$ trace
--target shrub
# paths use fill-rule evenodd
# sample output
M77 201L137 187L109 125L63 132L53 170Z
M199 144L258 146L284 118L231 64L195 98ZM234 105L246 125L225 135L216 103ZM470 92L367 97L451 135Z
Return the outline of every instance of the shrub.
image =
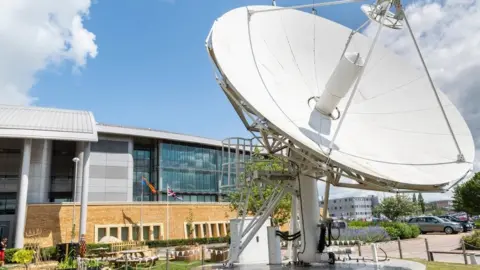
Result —
M397 239L400 237L400 233L399 230L392 226L388 227L385 227L385 229L388 234L392 240Z
M400 233L400 238L403 239L408 239L412 238L412 232L411 228L408 224L402 223L396 223L395 226L399 231Z
M208 238L186 239L172 239L168 241L168 246L178 246L196 244L205 244L224 243L228 243L230 239L228 238L230 237L219 237L215 238ZM145 244L150 248L163 247L167 247L167 241L165 240L156 240L152 241L146 241Z
M13 256L12 259L13 262L20 264L27 265L32 262L34 253L33 250L19 249L21 250L16 251Z
M87 250L90 250L100 248L110 248L110 244L102 243L89 243L91 244L87 244Z
M14 254L19 250L21 249L13 248L9 248L11 249L6 249L5 254L5 263L14 263L13 258Z
M411 233L411 238L416 238L420 235L421 231L418 225L409 225L411 229L412 235Z
M348 222L348 227L361 228L372 226L374 225L373 222L361 221L352 221Z
M471 250L480 250L480 231L476 231L472 234L467 236L465 236L461 239L463 239L465 243L465 248Z
M56 259L56 255L57 251L56 252L56 247L52 246L54 247L50 247L42 248L40 250L40 255L43 261L44 260L52 260Z

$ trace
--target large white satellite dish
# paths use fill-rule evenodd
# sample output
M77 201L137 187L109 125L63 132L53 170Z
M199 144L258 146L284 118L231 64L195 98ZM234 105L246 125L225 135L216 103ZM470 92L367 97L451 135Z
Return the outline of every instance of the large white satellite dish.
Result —
M274 154L288 148L288 158L299 167L298 181L293 182L287 176L276 195L265 201L257 223L262 225L287 189L293 194L293 216L297 215L296 201L300 204L301 226L294 220L289 229L298 236L297 228L301 228L302 241L291 261L320 262L326 253L317 240L320 233L318 218L319 209L316 178L327 182L323 217L327 217L329 185L371 190L396 192L413 191L435 192L444 191L468 176L472 170L475 150L472 135L462 116L446 96L434 86L399 0L378 0L374 5L364 5L361 9L369 21L379 26L374 40L341 25L318 16L294 9L308 5L287 8L272 6L249 6L231 10L216 20L206 40L207 48L216 72L217 80L247 128L252 131L269 152ZM383 26L398 30L407 28L424 69L417 69L399 56L376 43ZM231 253L229 264L233 264L260 226L250 224L244 231L242 222L240 240ZM309 5L317 6L353 2L357 0L343 0ZM394 3L397 9L395 14L389 11ZM356 184L344 182L345 177L352 179ZM248 204L248 189L244 205Z
M334 143L334 147L328 157L329 144L340 122L324 116L308 102L311 97L321 95L340 58L351 30L327 19L294 9L285 9L274 12L253 13L251 17L248 12L277 8L270 6L251 6L234 9L225 14L216 21L211 31L211 54L220 72L228 81L228 89L251 111L268 122L269 128L293 141L316 159L325 160L329 157L332 164L350 170L363 177L405 189L437 189L463 177L471 169L474 158L474 144L469 128L459 112L443 93L438 93L466 162L457 161L458 152L425 73L411 66L408 61L377 45L367 66L348 114ZM357 33L350 42L349 50L365 55L372 44L372 40ZM340 114L344 109L348 98L343 98L338 105Z

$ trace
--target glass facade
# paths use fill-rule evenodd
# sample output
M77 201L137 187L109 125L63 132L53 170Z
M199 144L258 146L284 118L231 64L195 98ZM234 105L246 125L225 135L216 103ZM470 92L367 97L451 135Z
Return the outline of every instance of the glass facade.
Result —
M218 190L219 177L221 173L221 151L213 148L202 147L190 145L173 143L161 143L161 159L160 166L162 181L162 190L166 192L167 186L180 195L184 201L192 201L205 202L216 201L216 197ZM162 194L162 200L166 200L166 194Z
M50 180L50 189L49 198L50 202L71 202L73 197L74 173L74 164L72 160L75 156L76 143L68 141L54 141L53 145Z
M165 141L159 144L151 142L144 144L135 144L133 155L134 164L133 195L133 201L141 201L143 192L143 201L167 201L167 196L166 192L168 186L181 197L183 201L202 202L213 202L218 201L219 189L219 180L225 186L228 181L228 172L224 172L222 177L221 167L222 153L220 148ZM153 194L148 187L142 183L142 175L157 189L162 191L157 194ZM231 184L235 184L235 170L233 165L231 173ZM230 153L230 162L234 163L235 157L235 153ZM226 163L228 160L227 155L222 155Z
M16 193L13 192L3 193L0 192L0 215L14 215L17 203L16 197Z
M142 201L142 191L143 193L143 201L155 201L155 194L153 194L147 185L142 182L142 176L145 177L158 191L158 186L155 180L154 173L155 175L155 153L154 148L144 147L134 148L133 158L134 160L133 193L133 201Z

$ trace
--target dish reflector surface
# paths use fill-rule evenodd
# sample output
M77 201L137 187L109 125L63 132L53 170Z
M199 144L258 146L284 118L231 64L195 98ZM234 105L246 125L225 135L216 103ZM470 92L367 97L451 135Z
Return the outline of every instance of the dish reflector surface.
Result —
M254 13L249 17L249 10L256 10L276 8L269 6L252 6L234 9L225 14L214 23L211 36L211 46L217 66L232 88L252 110L269 121L275 131L288 137L300 147L314 153L320 160L326 158L331 140L339 122L323 115L314 109L314 102L307 102L312 97L321 95L327 82L338 63L351 30L327 19L297 10L287 9L271 12ZM461 178L471 169L474 158L474 144L469 128L459 112L443 93L438 93L466 161L462 163L457 162L458 152L425 73L414 68L403 59L377 44L362 79L345 121L342 125L330 156L332 164L355 171L367 177L385 181L399 188L431 187L445 184ZM347 52L360 53L364 58L373 41L357 32L352 39ZM343 113L348 97L351 93L351 89L338 105L339 111Z

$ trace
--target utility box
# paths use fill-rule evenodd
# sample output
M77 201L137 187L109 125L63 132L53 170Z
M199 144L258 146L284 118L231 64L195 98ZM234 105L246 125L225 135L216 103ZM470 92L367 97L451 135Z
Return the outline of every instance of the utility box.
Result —
M257 264L262 263L269 264L268 237L267 227L269 227L271 222L269 217L251 240L248 245L244 247L243 251L235 263L244 264ZM231 238L230 251L230 256L233 255L233 248L238 246L240 243L239 229L240 230L241 219L230 219L230 234ZM246 217L244 221L243 229L244 231L254 218L251 217ZM242 237L245 241L246 236Z

